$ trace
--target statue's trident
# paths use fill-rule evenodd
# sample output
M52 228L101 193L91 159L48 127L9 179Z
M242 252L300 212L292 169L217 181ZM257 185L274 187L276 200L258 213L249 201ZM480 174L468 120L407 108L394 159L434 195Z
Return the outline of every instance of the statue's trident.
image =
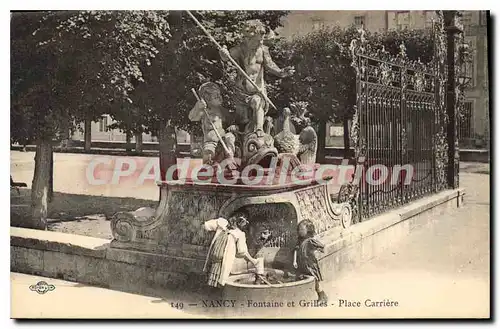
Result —
M238 70L252 85L259 93L268 103L271 107L277 111L279 110L277 108L267 96L255 83L229 54L227 54L229 59L231 62ZM211 35L189 10L186 10L187 13L200 28L209 38L217 47L221 51L225 49L211 36Z

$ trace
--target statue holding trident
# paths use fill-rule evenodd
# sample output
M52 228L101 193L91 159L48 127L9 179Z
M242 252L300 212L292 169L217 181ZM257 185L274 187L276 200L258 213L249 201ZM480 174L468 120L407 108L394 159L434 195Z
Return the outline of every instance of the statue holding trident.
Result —
M218 43L189 10L187 13L217 47L223 61L229 61L238 71L238 75L234 83L235 99L234 97L236 120L239 130L244 136L242 142L242 165L257 164L267 165L273 157L277 156L278 152L274 146L274 138L264 132L265 117L270 106L277 110L277 108L267 96L264 75L265 70L279 77L289 77L295 72L292 66L282 70L273 62L268 49L263 43L266 31L264 25L258 20L247 21L244 33L244 41L229 50Z
M282 70L273 62L268 48L263 43L266 32L265 27L259 20L252 20L246 22L243 33L244 39L242 43L228 50L225 46L220 50L220 55L223 61L228 62L230 58L234 59L245 72L246 76L239 72L235 82L235 108L238 122L243 125L245 132L255 132L259 137L263 136L264 119L269 109L269 103L265 98L267 95L264 77L264 70L278 77L284 78L290 76L294 73L293 67L288 67Z

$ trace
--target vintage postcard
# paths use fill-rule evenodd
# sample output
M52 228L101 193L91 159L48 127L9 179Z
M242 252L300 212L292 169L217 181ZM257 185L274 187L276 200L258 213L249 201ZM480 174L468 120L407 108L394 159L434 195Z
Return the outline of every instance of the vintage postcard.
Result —
M10 110L11 130L10 195L11 319L112 319L253 318L365 319L490 318L490 68L490 14L488 10L343 11L339 10L221 11L75 10L71 11L11 11L11 89Z

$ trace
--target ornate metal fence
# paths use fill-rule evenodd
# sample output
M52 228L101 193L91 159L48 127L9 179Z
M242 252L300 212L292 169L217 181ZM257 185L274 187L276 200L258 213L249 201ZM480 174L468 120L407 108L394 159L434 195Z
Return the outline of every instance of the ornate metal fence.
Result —
M357 108L354 121L357 126L354 142L358 164L362 164L364 169L362 177L358 177L359 191L358 209L359 219L373 216L394 207L399 206L440 190L446 187L446 151L445 124L444 83L443 78L445 70L444 63L438 60L428 65L407 60L403 45L399 56L391 56L383 51L371 51L363 44L362 39L354 41L350 48L353 53L353 64L357 74Z

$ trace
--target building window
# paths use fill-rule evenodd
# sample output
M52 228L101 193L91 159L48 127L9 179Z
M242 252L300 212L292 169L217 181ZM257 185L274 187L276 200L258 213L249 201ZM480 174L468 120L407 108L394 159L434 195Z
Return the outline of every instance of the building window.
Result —
M324 26L324 22L319 18L313 18L312 21L312 27L313 31L319 30L323 28Z
M364 27L365 25L365 16L355 16L354 19L354 23L356 27Z
M473 111L473 102L471 101L466 101L464 104L464 112L463 112L459 122L459 140L463 140L470 139L473 137L473 119L472 115Z
M329 136L332 137L338 137L343 136L343 126L337 125L333 125L329 126Z
M396 23L397 29L402 30L410 28L410 12L408 11L397 12L396 15Z
M471 26L472 24L472 12L468 11L463 11L462 14L462 22L464 26Z
M330 137L334 137L335 135L335 128L334 126L330 126L329 129L329 135Z
M471 50L472 48L472 56L471 60L465 62L463 65L465 65L465 73L470 79L467 86L469 88L474 88L476 85L476 62L477 58L476 54L477 54L475 49L476 47L476 41L475 37L467 37L466 36L465 41L469 46Z
M105 132L107 131L108 123L108 117L105 115L103 115L99 121L99 132Z
M479 14L479 25L484 26L488 25L487 24L487 11L480 11Z
M319 30L323 28L324 24L321 22L313 22L313 30Z
M466 67L466 72L470 79L470 81L467 86L470 88L474 88L476 84L475 83L476 79L475 78L475 74L474 65L475 57L473 54L473 60L465 63Z
M432 28L435 18L435 11L426 11L424 12L425 18L425 27L428 28Z

